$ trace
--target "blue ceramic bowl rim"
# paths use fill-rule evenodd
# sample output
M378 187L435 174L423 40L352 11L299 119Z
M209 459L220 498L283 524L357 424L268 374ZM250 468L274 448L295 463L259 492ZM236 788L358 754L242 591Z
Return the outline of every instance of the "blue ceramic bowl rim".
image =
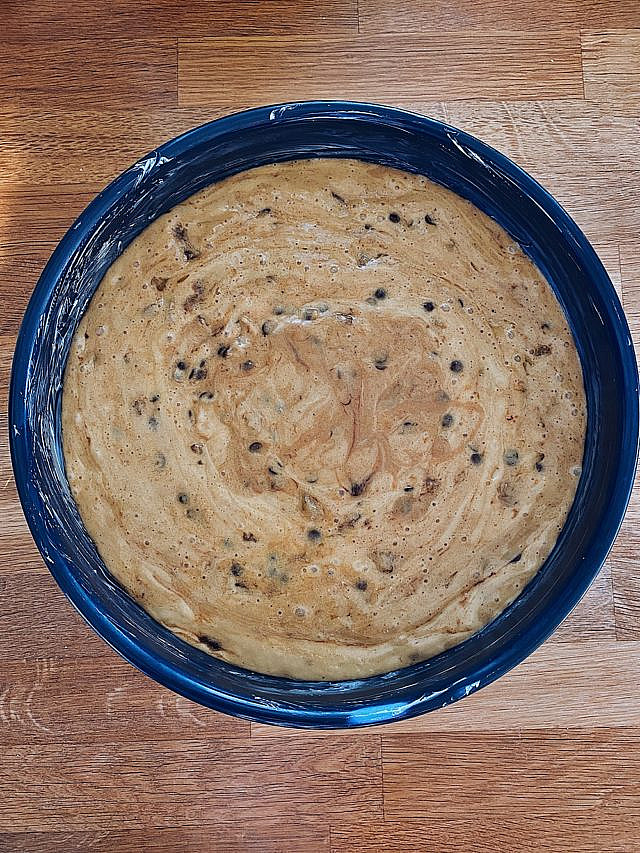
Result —
M413 716L439 708L481 689L520 663L545 640L576 605L600 569L617 535L632 491L638 452L638 371L629 330L620 302L600 261L589 242L559 203L538 183L504 155L462 130L416 113L375 104L337 100L295 102L260 107L225 116L188 131L158 147L116 178L88 205L57 246L40 277L24 315L13 360L9 398L9 431L11 456L19 497L35 542L44 556L47 533L35 510L26 485L30 447L17 425L26 421L25 391L28 381L31 355L41 314L66 265L94 226L116 201L135 185L140 172L231 131L255 131L269 122L324 117L360 118L385 124L428 131L437 138L452 140L469 155L497 168L531 197L575 244L600 295L610 301L615 319L615 342L621 361L626 417L622 425L622 449L617 474L615 494L600 525L597 542L591 549L589 563L563 592L561 603L546 608L544 615L511 645L488 663L471 669L444 689L424 693L417 682L413 694L398 702L388 701L381 704L331 710L308 710L298 705L264 703L257 697L232 695L196 679L146 649L98 608L92 596L79 584L71 566L63 560L49 557L46 565L63 592L86 621L120 655L154 680L205 706L251 720L282 725L318 728L350 727L377 724ZM363 681L391 679L394 672ZM266 676L265 680L305 684Z

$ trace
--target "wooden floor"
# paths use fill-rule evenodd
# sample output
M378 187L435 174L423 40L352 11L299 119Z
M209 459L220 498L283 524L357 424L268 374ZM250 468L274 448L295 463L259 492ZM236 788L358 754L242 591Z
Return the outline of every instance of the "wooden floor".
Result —
M623 530L603 571L580 606L547 643L512 674L453 707L410 722L347 734L297 733L265 727L211 713L159 687L119 659L79 618L53 583L28 534L12 480L6 435L7 377L20 318L42 266L67 227L98 190L143 153L187 128L241 107L287 99L351 97L402 105L468 129L515 159L556 195L591 238L624 301L636 341L640 341L640 19L639 0L403 0L219 0L100 0L13 0L2 4L0 58L0 851L253 851L369 853L387 851L576 851L635 853L640 847L640 494L637 490Z

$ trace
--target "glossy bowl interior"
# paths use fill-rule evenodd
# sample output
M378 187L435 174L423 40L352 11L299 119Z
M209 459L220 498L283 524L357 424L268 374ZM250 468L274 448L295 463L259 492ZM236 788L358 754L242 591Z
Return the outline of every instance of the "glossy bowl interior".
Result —
M617 296L597 256L579 229L549 194L504 156L465 133L424 117L379 106L346 102L310 102L257 109L212 122L163 145L115 180L88 207L60 243L42 275L25 314L14 361L10 397L10 430L13 465L23 508L36 543L60 587L93 628L125 658L159 682L196 701L216 709L263 722L312 727L351 727L413 716L456 700L487 684L521 661L552 632L578 601L601 566L622 520L632 485L638 442L638 375L629 331ZM556 547L537 576L510 607L474 637L428 661L396 672L357 681L314 684L260 675L219 661L188 645L149 617L109 575L83 526L66 482L60 437L60 403L63 372L73 333L106 269L149 222L206 185L244 169L270 162L315 156L360 158L423 174L466 197L501 224L526 251L549 280L566 312L579 350L586 385L588 421L584 464L576 499Z

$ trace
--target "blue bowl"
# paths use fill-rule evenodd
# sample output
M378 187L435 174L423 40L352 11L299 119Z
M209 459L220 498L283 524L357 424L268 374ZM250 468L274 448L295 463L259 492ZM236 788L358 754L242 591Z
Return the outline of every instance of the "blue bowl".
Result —
M574 222L542 187L504 156L466 133L418 115L380 106L347 102L307 102L255 109L211 122L161 146L121 175L90 204L61 241L44 270L25 313L14 358L10 394L10 433L12 460L20 498L34 538L57 583L86 620L122 656L158 682L206 706L255 721L314 728L354 727L411 717L450 703L488 684L523 660L552 632L581 598L603 563L617 533L630 496L638 447L638 374L629 330L618 298L597 255ZM149 222L207 185L242 170L271 162L314 156L359 158L422 174L462 195L502 225L534 260L553 287L563 307L576 340L585 379L588 413L585 455L576 498L556 546L538 574L511 606L472 638L426 662L380 676L345 682L313 683L266 676L229 665L190 646L148 616L109 575L81 521L66 481L60 434L60 403L64 368L74 331L106 269Z

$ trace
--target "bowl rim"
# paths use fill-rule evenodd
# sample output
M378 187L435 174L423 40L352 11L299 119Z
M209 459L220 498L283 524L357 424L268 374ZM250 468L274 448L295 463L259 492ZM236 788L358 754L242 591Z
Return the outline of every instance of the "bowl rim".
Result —
M243 718L280 725L319 728L353 727L378 724L414 716L446 705L485 686L522 662L547 639L583 596L603 564L619 530L631 496L638 455L638 369L628 324L618 297L603 266L590 243L563 207L532 177L503 154L465 131L412 111L365 102L338 100L311 100L263 106L226 115L189 130L154 149L109 183L87 206L59 242L41 274L27 306L18 335L13 360L9 392L9 438L11 457L19 498L34 540L57 584L86 622L122 657L161 684L201 704ZM561 606L545 610L545 619L538 620L511 650L505 650L488 665L476 668L443 690L416 696L413 700L396 703L387 701L374 707L368 705L348 711L306 710L300 707L267 707L255 698L232 696L210 684L206 685L145 649L103 613L63 559L51 559L44 550L44 525L38 518L26 485L30 448L18 425L26 418L25 390L29 379L30 359L41 313L67 264L97 221L155 165L231 131L252 131L268 123L321 117L354 118L407 127L447 136L468 156L494 164L514 181L561 226L566 236L574 241L600 294L608 300L616 317L615 334L624 380L622 392L630 415L622 425L622 447L616 480L617 488L591 564L565 589Z

